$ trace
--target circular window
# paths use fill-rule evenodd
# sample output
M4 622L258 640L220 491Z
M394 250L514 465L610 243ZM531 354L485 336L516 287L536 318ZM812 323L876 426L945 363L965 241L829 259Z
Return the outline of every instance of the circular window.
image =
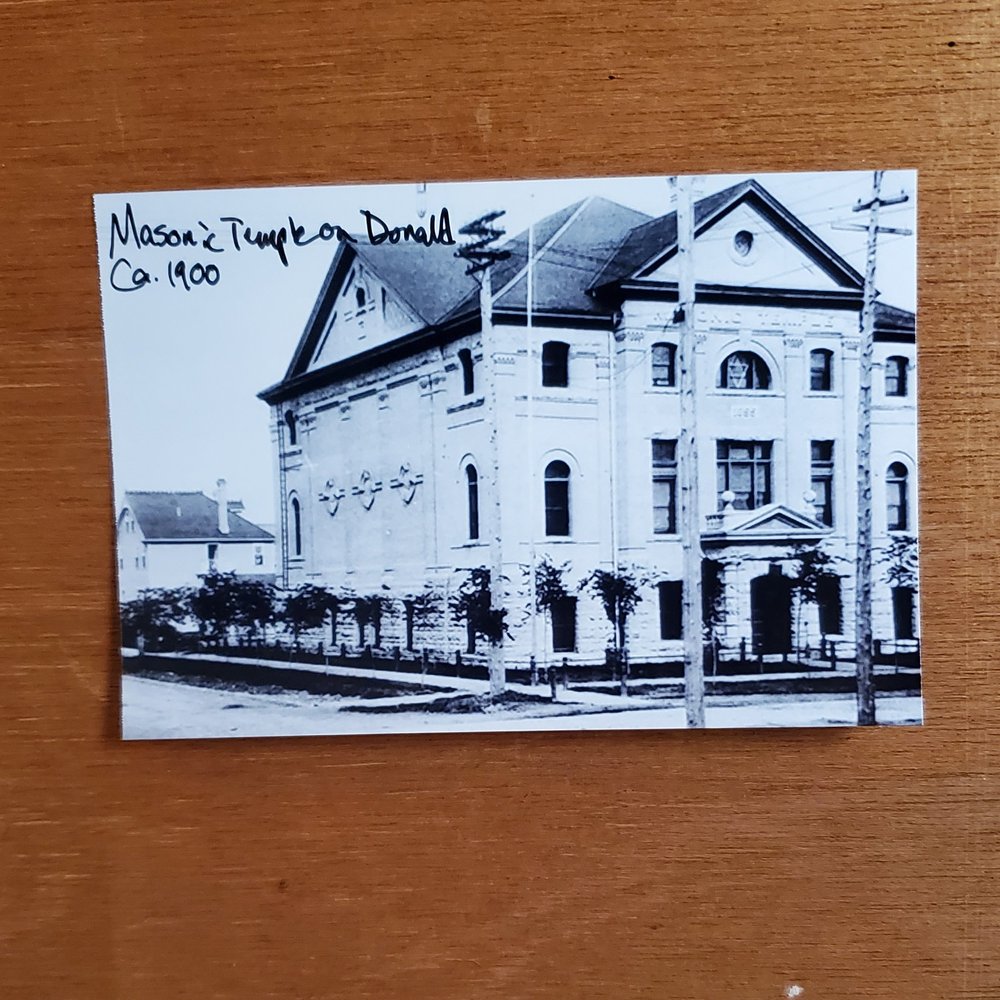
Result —
M735 235L733 241L733 248L737 255L741 257L747 257L750 253L753 247L754 241L754 237L752 233L746 230L740 230Z

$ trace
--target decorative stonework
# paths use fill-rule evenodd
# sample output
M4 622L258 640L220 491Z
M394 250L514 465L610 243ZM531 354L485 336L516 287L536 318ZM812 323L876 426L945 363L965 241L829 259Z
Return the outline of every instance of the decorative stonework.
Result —
M327 505L327 511L330 516L335 516L339 509L340 501L345 497L345 490L342 488L337 488L334 479L331 478L327 480L323 489L318 495L318 499Z
M786 346L791 349L798 349L802 347L803 343L803 339L799 337L792 338L788 338L786 341Z
M400 467L398 476L394 477L390 480L390 488L397 490L404 505L409 505L414 498L417 487L423 483L423 474L413 472L409 464L404 462Z
M388 409L389 391L387 387L382 387L378 393L378 401L379 409Z
M365 510L370 510L374 503L378 492L382 490L383 486L382 481L375 479L370 470L365 470L360 473L358 484L352 487L352 495L358 497Z
M858 350L860 346L860 340L855 338L845 339L843 342L845 349L853 352Z

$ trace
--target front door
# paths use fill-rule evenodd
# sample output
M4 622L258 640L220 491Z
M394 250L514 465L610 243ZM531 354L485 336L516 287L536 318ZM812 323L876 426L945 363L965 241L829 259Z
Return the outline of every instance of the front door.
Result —
M758 654L785 653L791 650L791 581L781 573L780 567L772 566L767 574L751 580L751 612L753 653Z

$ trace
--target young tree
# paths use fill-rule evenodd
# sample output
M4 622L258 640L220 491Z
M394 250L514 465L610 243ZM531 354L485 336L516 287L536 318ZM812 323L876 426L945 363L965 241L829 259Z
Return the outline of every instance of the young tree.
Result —
M381 632L383 617L391 613L394 603L393 599L386 594L376 593L355 599L354 613L359 626L359 642L364 645L364 630L368 623L372 624L374 631L373 647L381 648Z
M323 627L333 602L330 593L324 588L310 584L304 584L288 595L285 601L284 611L285 625L291 629L293 636L294 648L298 650L301 633Z
M490 583L491 575L488 569L480 567L468 571L468 575L449 602L453 620L457 624L465 624L468 636L467 652L475 652L477 636L484 638L493 646L499 644L507 633L506 620L507 610L491 608L492 598Z
M416 593L411 593L403 598L403 603L406 608L414 631L431 623L441 612L442 595L436 591L429 583L424 590Z
M563 577L569 566L568 561L560 566L554 565L546 554L538 563L535 568L535 598L536 610L550 618L553 608L570 596L563 582Z
M178 626L189 614L190 591L186 588L172 589L152 589L141 591L137 597L121 606L122 643L142 648L148 643L160 647L172 644L178 634Z
M366 635L366 629L372 618L372 610L367 597L363 596L356 596L353 601L352 611L358 628L358 644L361 648L365 645Z
M718 559L702 558L701 570L702 592L702 621L703 639L711 648L713 670L717 672L718 638L725 612L725 589L723 583L723 575L725 563Z
M259 579L247 578L237 578L235 584L238 602L234 617L234 624L247 630L248 639L258 635L266 645L267 639L267 626L275 622L278 614L277 594L273 586Z
M817 543L796 546L794 553L796 564L796 570L791 583L791 589L797 596L796 631L796 646L801 649L802 613L806 604L818 604L821 590L825 581L840 578L835 568L840 560L832 556Z
M578 590L588 589L600 600L613 630L615 657L618 664L622 695L627 694L627 622L642 599L641 587L648 583L647 576L636 569L620 568L617 572L600 569L596 569L579 583Z
M917 537L910 535L895 535L882 554L880 561L886 563L885 579L890 586L916 589L918 583L918 546Z
M201 585L192 593L190 601L191 612L199 622L201 632L218 645L224 643L230 628L240 623L242 590L241 582L234 571L224 573L211 573L204 576Z

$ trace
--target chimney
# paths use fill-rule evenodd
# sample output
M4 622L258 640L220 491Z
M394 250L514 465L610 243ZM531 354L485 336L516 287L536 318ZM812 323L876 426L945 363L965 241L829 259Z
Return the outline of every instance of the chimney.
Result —
M218 513L218 529L221 534L228 535L229 531L228 506L226 483L226 479L220 478L217 482L216 497Z

